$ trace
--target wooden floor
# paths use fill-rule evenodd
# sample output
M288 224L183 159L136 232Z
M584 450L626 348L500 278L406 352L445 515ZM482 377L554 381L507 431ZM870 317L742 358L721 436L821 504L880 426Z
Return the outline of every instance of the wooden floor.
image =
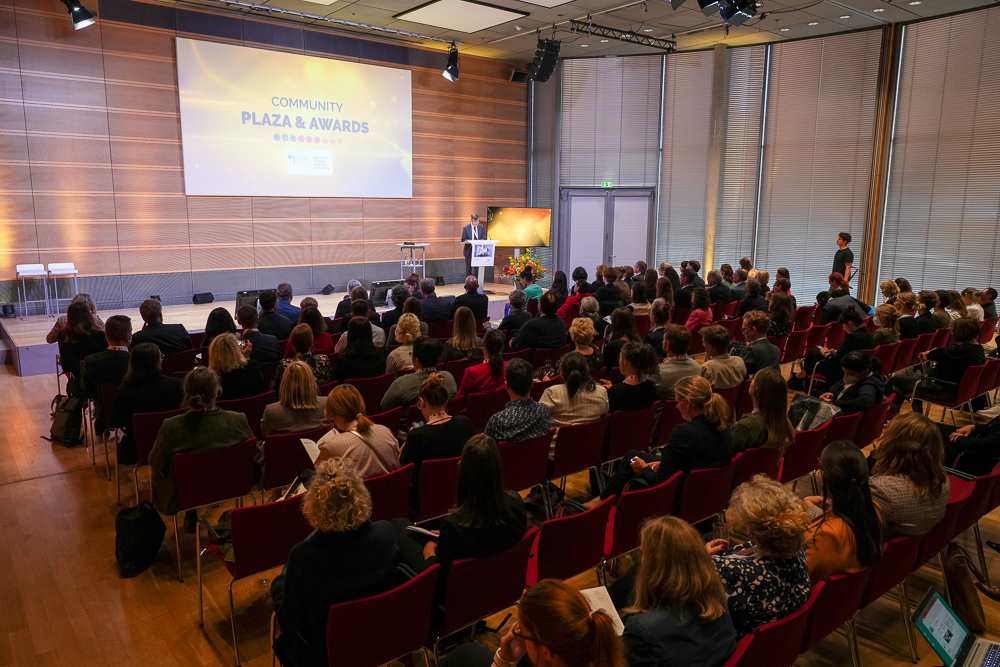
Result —
M49 401L56 391L54 375L17 378L9 367L0 367L0 400L5 418L0 433L0 665L234 665L227 596L228 573L210 556L203 560L205 583L205 626L198 625L194 539L182 531L181 537L185 582L177 582L172 530L170 525L157 563L136 579L120 579L114 561L114 519L117 510L114 485L105 478L102 450L98 452L98 467L91 465L91 453L83 447L67 450L38 438L49 429ZM235 598L243 664L258 667L269 666L268 625L271 606L267 588L277 571L236 584ZM898 604L886 597L857 615L865 665L910 665ZM798 660L798 665L812 667L851 665L844 635L835 634ZM909 578L911 602L915 605L930 585L941 586L940 572L926 566ZM991 638L999 639L1000 605L984 599ZM982 521L984 539L1000 540L1000 514L995 513ZM920 666L941 664L927 644L919 638ZM987 548L987 557L994 580L1000 579L1000 555ZM571 495L582 496L587 480L579 475L569 485ZM582 588L596 585L594 574L583 574L572 581ZM496 648L498 637L480 634L479 641ZM960 541L974 549L970 531ZM123 477L123 496L130 498L130 486ZM359 637L357 641L378 641L373 637Z

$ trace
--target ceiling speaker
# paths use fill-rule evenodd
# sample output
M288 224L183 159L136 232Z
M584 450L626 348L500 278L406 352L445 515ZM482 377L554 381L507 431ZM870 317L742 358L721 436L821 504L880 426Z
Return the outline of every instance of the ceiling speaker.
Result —
M538 41L536 53L533 61L528 68L530 78L539 82L547 82L554 70L556 65L561 45L561 42L557 40L546 40L542 39Z
M527 71L515 68L510 69L510 81L514 83L526 83L529 78L529 74Z

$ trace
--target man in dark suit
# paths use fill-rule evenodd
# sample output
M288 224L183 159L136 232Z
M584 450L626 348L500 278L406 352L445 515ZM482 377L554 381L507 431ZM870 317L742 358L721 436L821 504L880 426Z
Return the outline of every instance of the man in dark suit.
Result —
M96 432L102 432L107 428L106 416L111 407L103 405L101 389L102 385L110 385L116 387L121 384L127 370L129 355L128 346L132 336L132 330L130 318L120 315L115 315L108 318L104 331L109 347L104 351L89 355L83 359L82 380L85 396L94 399L96 405L95 420Z
M501 331L512 330L519 330L524 324L532 319L532 315L526 311L527 298L523 291L519 290L513 290L509 296L509 301L511 308L510 312L503 318L498 327Z
M150 342L156 344L162 354L167 355L193 349L192 341L185 327L180 324L163 324L162 319L162 305L160 301L155 299L146 299L140 306L140 314L144 322L143 328L132 336L132 347L141 343Z
M434 280L430 278L425 278L419 283L423 297L421 304L421 320L425 322L444 321L449 321L451 318L451 303L437 296L435 292L435 287Z
M557 315L558 303L555 296L547 291L540 299L541 316L533 319L525 323L511 341L511 350L547 348L558 348L567 344L567 331L564 321Z
M691 268L684 268L680 274L680 287L675 294L675 308L690 309L691 305L692 296L695 289L695 280L698 276Z
M341 320L339 330L346 333L348 324L352 318L353 302L358 300L362 300L366 302L368 306L368 318L373 327L381 328L382 325L380 316L376 310L373 302L369 297L367 290L357 281L352 281L348 284L349 290L349 295L342 301L338 305L335 318Z
M278 303L277 302L276 312L285 317L291 322L297 322L301 313L301 309L292 304L293 294L293 289L291 283L283 282L278 285L276 292Z
M705 288L707 283L698 275L700 271L701 266L700 262L693 260L682 262L681 266L682 270L687 269L691 269L695 274L692 283L695 289L700 288Z
M469 308L477 320L487 317L489 300L487 296L479 293L479 285L477 276L470 275L466 277L465 286L465 293L456 297L453 302L451 312L453 317L458 308L465 306Z
M484 226L479 223L479 218L478 214L471 214L471 223L464 226L462 233L461 240L463 243L468 240L486 240L486 230ZM465 259L466 276L472 275L472 267L471 263L472 257L472 249L471 245L463 245L463 252Z
M260 294L259 299L261 310L257 327L261 332L275 337L279 342L289 340L292 324L289 319L275 312L277 300L275 292L267 289Z
M361 298L354 296L354 292L358 287L362 287L362 283L357 280L351 280L347 285L347 293L340 302L338 302L334 317L334 319L344 318L350 316L352 301L356 298ZM367 300L367 292L364 298ZM342 329L346 331L346 325Z
M424 299L420 289L420 276L415 273L411 273L408 277L404 279L404 285L408 290L411 296L420 300Z
M763 368L772 368L780 372L781 350L767 339L767 332L770 325L770 321L767 315L760 311L753 311L746 314L743 319L743 330L747 343L739 352L739 356L743 359L746 366L747 375L752 375Z
M741 268L735 271L736 284L732 289L733 296L738 300L742 300L746 297L747 279L747 271Z
M259 331L258 326L258 313L253 306L245 305L238 310L237 319L243 330L241 338L251 344L250 359L256 361L260 364L267 364L279 361L283 357L283 352L276 337Z
M722 281L722 277L721 272L714 270L709 272L707 278L709 295L712 303L730 303L735 300L731 290Z
M381 313L381 327L387 332L392 326L397 324L402 314L404 303L411 295L409 289L404 285L397 285L391 288L390 295L391 301L394 307L392 310Z

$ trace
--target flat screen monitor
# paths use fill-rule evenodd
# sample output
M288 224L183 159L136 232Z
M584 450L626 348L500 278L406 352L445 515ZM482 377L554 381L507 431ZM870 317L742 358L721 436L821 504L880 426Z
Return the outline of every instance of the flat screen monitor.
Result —
M540 246L549 247L550 241L551 208L542 208L487 207L487 239L499 241L497 245L519 247L536 247Z

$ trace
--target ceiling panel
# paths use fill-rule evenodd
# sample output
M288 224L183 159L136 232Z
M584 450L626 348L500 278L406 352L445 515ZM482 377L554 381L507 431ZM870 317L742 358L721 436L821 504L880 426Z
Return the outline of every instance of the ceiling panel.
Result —
M526 15L519 11L505 9L501 7L465 0L434 0L397 15L393 18L466 33L472 33L521 18Z

